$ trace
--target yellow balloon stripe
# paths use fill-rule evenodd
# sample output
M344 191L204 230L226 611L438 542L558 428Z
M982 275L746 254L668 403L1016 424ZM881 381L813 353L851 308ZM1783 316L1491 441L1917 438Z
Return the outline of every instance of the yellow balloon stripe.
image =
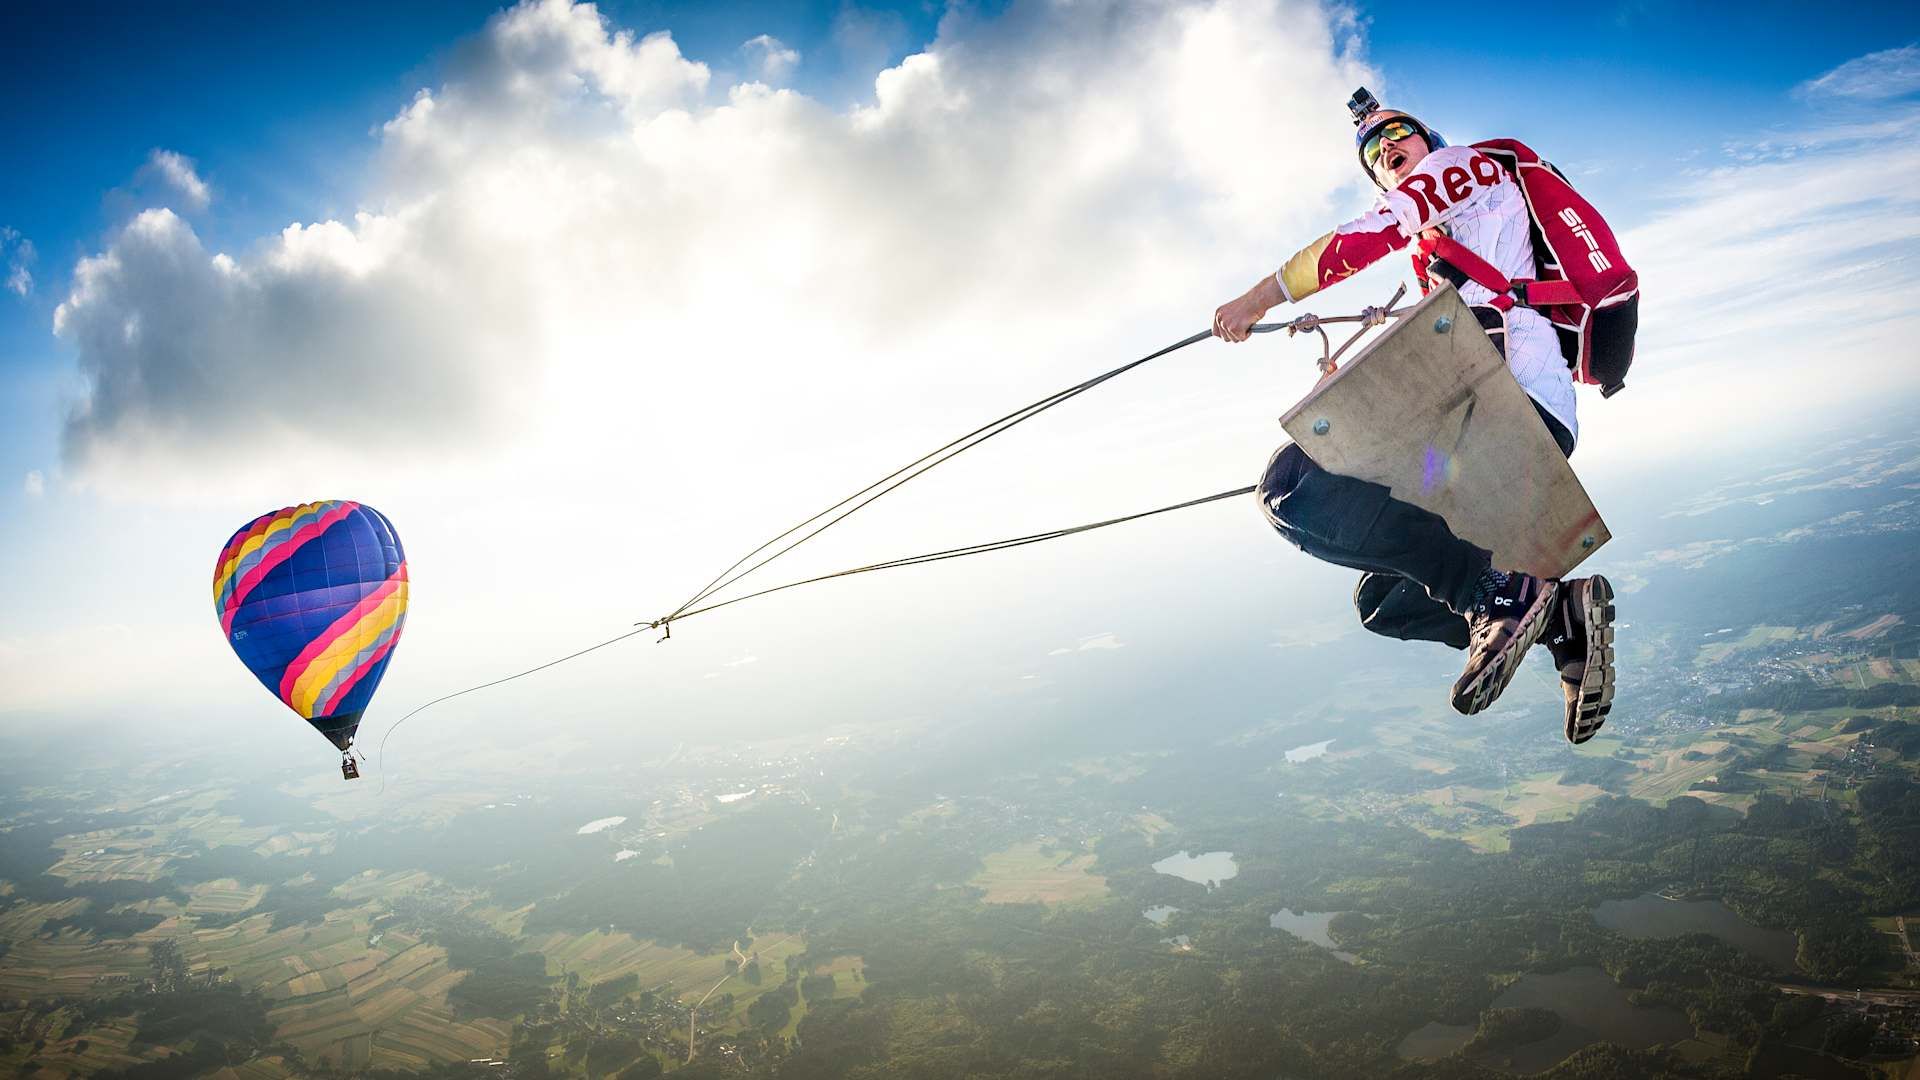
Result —
M338 636L312 661L295 682L286 703L304 718L312 719L315 700L347 663L353 662L360 652L393 626L407 608L408 582L402 578L393 593Z

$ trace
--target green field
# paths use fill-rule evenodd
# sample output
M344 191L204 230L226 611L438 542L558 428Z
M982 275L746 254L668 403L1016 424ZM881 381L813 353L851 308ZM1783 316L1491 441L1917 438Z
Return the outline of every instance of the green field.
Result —
M809 970L808 975L832 974L836 981L831 994L816 999L803 994L797 1005L793 1005L789 1022L777 1033L784 1038L794 1038L802 1021L811 1007L822 1002L857 997L865 990L864 961L860 956L841 956L829 962L815 965Z
M769 934L741 946L757 957L762 973L761 980L758 985L739 975L730 978L721 986L721 992L733 994L733 1008L723 1017L702 1013L709 1024L718 1028L738 1030L745 1027L747 1008L760 996L780 988L785 978L787 960L803 953L805 949L804 939L797 935ZM699 993L682 994L682 1001L698 1000ZM805 1003L794 1008L796 1022ZM700 994L706 993L704 987L699 989Z
M655 988L671 983L680 994L697 985L703 990L726 973L729 953L698 953L691 950L637 939L627 934L595 931L582 934L558 933L530 940L527 947L546 955L550 974L578 974L583 984L599 983L634 973L642 988Z
M1731 635L1722 635L1701 646L1695 657L1695 665L1703 667L1718 663L1738 652L1763 647L1770 644L1793 640L1801 634L1797 628L1788 626L1763 626L1754 627L1738 637Z
M737 974L729 979L731 952L698 953L692 950L636 939L624 933L593 932L580 934L556 934L530 941L529 947L547 957L550 974L578 974L583 986L607 981L630 974L637 976L639 988L656 990L669 984L680 1001L691 1005L724 979L720 992L734 994L735 1007L728 1016L743 1016L747 1005L762 994L781 985L785 977L787 960L805 953L805 940L798 935L770 934L739 943L742 950L758 958L762 973L758 985Z
M984 868L967 883L983 891L982 901L989 903L1025 903L1064 904L1096 900L1108 894L1105 878L1090 872L1095 856L1048 848L1035 840L983 856Z
M233 879L221 879L201 884L190 891L188 901L182 912L188 915L232 915L251 909L269 889L266 885L245 885Z

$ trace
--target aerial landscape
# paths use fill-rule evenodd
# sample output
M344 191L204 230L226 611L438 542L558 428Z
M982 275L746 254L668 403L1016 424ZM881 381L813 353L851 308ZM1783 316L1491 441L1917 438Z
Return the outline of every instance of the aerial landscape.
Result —
M1540 738L1538 708L1506 707L1474 724L1419 702L1417 678L1381 685L1363 708L1319 704L1245 724L1224 716L996 741L862 724L783 741L685 746L608 774L587 762L401 781L378 802L349 799L324 776L263 786L192 755L125 760L106 747L57 749L64 771L18 754L6 763L0 1018L15 1074L314 1076L495 1068L510 1075L1351 1075L1903 1076L1920 1054L1920 719L1920 440L1908 431L1865 434L1823 469L1767 470L1684 496L1657 527L1671 535L1621 568L1648 602L1676 575L1695 584L1634 613L1623 707L1602 738L1578 749ZM1884 565L1885 576L1794 591L1759 624L1727 585L1809 560Z
M1920 186L1920 10L1613 4L1474 20L1397 0L1034 0L690 4L674 0L148 5L0 4L1 142L0 194L0 1079L772 1078L776 1080L1920 1079Z

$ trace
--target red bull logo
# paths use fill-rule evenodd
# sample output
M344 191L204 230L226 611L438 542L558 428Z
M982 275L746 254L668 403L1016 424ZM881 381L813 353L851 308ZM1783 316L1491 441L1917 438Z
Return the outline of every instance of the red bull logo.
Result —
M1494 187L1505 180L1505 176L1497 164L1483 155L1473 154L1466 165L1450 165L1435 174L1414 173L1397 189L1413 198L1419 210L1419 220L1423 223L1430 221L1449 208L1470 198L1479 191Z

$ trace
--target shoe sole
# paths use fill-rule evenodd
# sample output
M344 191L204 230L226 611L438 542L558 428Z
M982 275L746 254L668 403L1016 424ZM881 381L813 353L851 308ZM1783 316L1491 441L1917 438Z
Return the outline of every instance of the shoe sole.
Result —
M1527 652L1539 639L1545 631L1560 585L1559 581L1546 581L1531 605L1523 615L1517 632L1485 668L1463 688L1457 688L1452 699L1453 707L1463 715L1473 715L1488 708L1508 686Z
M1616 614L1613 588L1604 576L1594 575L1589 581L1580 598L1587 639L1586 665L1576 698L1568 706L1565 732L1567 740L1575 746L1588 741L1600 730L1610 712L1615 690L1614 643L1614 621Z

